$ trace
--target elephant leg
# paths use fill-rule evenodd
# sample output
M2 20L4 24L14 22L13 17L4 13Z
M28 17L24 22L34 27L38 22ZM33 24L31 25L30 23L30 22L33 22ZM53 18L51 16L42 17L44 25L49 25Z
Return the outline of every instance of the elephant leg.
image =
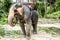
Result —
M27 37L30 37L30 34L31 22L29 19L26 23L26 33Z
M33 28L33 34L37 34L37 24L32 24Z
M24 23L20 22L20 24L22 31L24 35L25 37L26 35L26 33Z
M33 32L35 34L37 34L37 26L38 18L34 19L36 20L32 20Z
M31 20L32 20L33 32L35 35L37 32L37 28L38 16L37 12L34 10L32 12Z

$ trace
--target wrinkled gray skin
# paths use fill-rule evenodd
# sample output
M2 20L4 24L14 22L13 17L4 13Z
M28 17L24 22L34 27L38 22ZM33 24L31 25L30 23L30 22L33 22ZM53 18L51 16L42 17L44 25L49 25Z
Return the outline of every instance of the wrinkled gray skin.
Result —
M19 20L20 21L20 25L23 33L24 35L30 37L30 34L31 24L32 22L33 32L34 33L36 34L37 32L37 25L38 19L38 15L36 11L37 10L30 11L30 10L26 5L24 6L23 7L23 15L19 15L19 14L16 15L14 14L18 21ZM14 5L14 8L12 4L11 9L15 10L15 6ZM26 29L25 31L25 26L24 25L26 22ZM10 21L12 19L10 16ZM15 5L17 4L13 4ZM9 16L8 15L8 17L9 17ZM14 17L13 16L13 18L14 18ZM22 21L23 20L25 21ZM8 22L9 22L9 21L8 20Z

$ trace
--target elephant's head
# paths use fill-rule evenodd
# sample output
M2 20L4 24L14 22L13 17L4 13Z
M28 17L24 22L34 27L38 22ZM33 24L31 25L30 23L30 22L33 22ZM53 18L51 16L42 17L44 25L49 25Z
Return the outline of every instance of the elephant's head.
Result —
M17 24L13 21L16 17L14 15L16 14L14 10L9 10L8 20L8 24L13 27L14 26ZM17 10L17 14L22 15L23 11L22 9L24 8L18 8ZM17 21L17 20L16 19L16 21Z

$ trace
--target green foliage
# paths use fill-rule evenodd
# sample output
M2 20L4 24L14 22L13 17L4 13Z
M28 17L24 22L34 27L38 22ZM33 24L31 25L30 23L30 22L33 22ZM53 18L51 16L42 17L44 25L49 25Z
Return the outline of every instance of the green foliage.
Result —
M47 18L49 18L60 19L60 11L56 11L58 12L54 12L51 14L47 14Z
M4 9L7 13L9 10L10 6L12 2L11 1L13 0L4 0L3 4L4 6L3 10Z
M50 11L50 6L48 6L47 9L48 10L47 12L49 15Z
M53 18L57 19L60 18L60 12L59 14L60 8L60 0L46 0L48 1L47 6L48 4L47 9L47 16L45 17L49 18ZM6 24L7 22L8 13L11 3L12 5L12 0L2 0L2 2L0 2L0 24ZM43 0L39 0L39 4L38 2L37 5L35 9L37 8L38 14L39 12L39 17L44 17L45 15L45 10L44 1ZM49 1L53 2L53 6L52 4L50 5L49 6L50 2ZM50 8L52 5L52 11L54 12L51 12L51 8Z
M8 12L10 6L12 2L12 0L3 0L0 4L0 9L4 11L4 12Z
M8 13L1 13L0 16L0 24L6 24L7 22Z
M59 0L55 3L54 8L54 10L59 11L60 9L60 0Z
M3 29L1 25L0 27L0 36L4 36L5 34L5 32L4 27Z
M12 37L17 37L21 35L22 34L20 30L15 30L9 31L11 30L5 30L5 36Z
M60 29L59 28L51 27L49 28L45 27L41 27L40 30L43 30L50 34L55 35L60 35Z
M1 18L0 20L0 24L7 24L8 22L7 23L7 18Z
M37 9L40 16L41 17L42 16L43 17L45 12L44 3L42 2L38 3L37 4Z
M0 2L0 24L6 24L7 22L8 13L11 3L12 5L12 0L2 0L4 1Z
M5 37L3 36L15 37L16 36L17 37L21 35L23 33L19 30L11 30L13 31L9 30L5 30L3 27L3 26L0 25L0 36Z
M55 12L56 10L57 9L55 4L57 4L56 1L57 0L47 0L47 11L46 9L47 14L51 13L51 8L49 7L52 7L52 11ZM44 1L40 1L38 4L37 10L38 10L40 18L41 16L44 17L45 15L45 6ZM55 8L56 8L56 9L55 10Z
M18 35L22 34L20 30L16 30L18 31L13 31L14 33Z
M57 1L55 0L48 0L47 1L49 4L53 4Z

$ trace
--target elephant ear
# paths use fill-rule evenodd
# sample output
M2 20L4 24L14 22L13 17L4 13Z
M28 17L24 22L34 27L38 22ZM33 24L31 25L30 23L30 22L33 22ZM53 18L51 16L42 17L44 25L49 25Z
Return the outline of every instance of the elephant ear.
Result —
M17 10L20 15L23 15L23 7L19 7Z

